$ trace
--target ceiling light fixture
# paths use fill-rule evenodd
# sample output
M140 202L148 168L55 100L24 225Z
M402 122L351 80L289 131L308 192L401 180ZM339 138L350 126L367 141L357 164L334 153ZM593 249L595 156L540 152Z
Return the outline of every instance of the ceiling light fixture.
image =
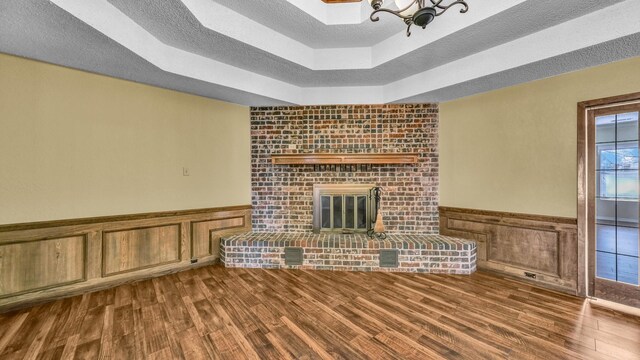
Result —
M449 0L394 0L399 10L393 10L382 7L385 0L368 0L374 10L371 14L370 19L374 22L379 21L378 13L385 12L393 14L403 19L407 26L407 36L411 36L411 25L421 26L423 29L437 17L445 12L450 8L456 5L460 5L463 7L459 12L466 13L469 7L465 0L456 0L450 3Z

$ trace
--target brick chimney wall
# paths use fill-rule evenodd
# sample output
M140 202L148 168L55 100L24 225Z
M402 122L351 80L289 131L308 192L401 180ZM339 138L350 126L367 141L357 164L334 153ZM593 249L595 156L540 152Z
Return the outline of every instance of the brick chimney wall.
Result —
M253 232L312 232L312 184L374 183L383 188L381 208L387 232L409 234L438 234L438 104L395 104L391 105L346 105L287 107L251 107L251 144ZM390 153L420 153L419 162L415 164L391 165L346 166L272 165L270 154L323 153Z

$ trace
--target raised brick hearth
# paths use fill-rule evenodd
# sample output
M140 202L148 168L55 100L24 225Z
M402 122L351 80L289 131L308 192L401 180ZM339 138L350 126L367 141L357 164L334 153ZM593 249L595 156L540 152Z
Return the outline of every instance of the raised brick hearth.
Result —
M408 272L458 274L470 274L476 271L476 245L473 241L437 235L390 235L386 240L373 240L362 234L343 235L339 234L287 233L258 233L254 232L227 237L221 240L221 259L226 267L284 269L301 269L322 270ZM303 248L303 265L285 265L285 248ZM397 267L380 267L380 249L397 249Z

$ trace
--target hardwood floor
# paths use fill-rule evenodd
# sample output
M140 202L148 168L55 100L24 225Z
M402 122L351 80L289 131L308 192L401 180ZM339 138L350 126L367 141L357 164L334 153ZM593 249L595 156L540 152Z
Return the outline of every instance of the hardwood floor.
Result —
M333 359L389 358L428 359L446 358L491 359L495 358L536 359L593 358L598 359L640 359L640 318L590 306L588 302L487 273L480 272L470 276L275 270L231 269L215 266L200 268L54 302L0 315L0 359L42 358L115 359L198 359L202 358L241 359Z

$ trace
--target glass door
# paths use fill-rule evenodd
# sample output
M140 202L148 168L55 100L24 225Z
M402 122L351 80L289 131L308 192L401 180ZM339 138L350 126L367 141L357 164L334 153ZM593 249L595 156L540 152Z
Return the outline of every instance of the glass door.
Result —
M366 195L336 194L321 195L321 227L320 231L343 232L366 232L368 225L367 221L368 217L367 211L368 205L368 200Z
M640 303L639 252L640 189L639 170L639 134L638 125L640 110L640 104L636 104L591 110L589 116L592 144L590 158L591 170L590 183L592 190L591 204L594 210L591 224L590 249L589 258L594 270L591 275L592 293L595 297L636 306Z

